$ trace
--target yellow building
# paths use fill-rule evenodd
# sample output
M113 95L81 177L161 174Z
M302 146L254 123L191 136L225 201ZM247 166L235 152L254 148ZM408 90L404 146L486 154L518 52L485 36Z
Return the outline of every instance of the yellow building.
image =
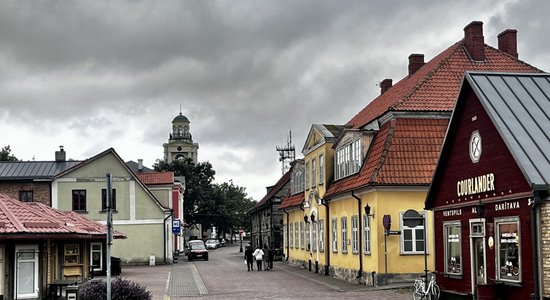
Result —
M314 124L311 128L302 151L305 159L294 161L291 170L291 187L289 195L283 202L281 206L286 215L284 219L285 255L290 263L304 266L311 271L324 273L328 274L330 262L330 258L327 246L329 222L329 212L322 200L328 184L332 179L332 174L334 158L334 152L332 147L345 127L336 125Z

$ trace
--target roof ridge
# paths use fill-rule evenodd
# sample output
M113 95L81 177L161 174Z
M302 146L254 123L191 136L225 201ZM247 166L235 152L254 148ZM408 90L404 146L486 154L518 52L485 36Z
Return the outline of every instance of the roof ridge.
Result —
M448 51L450 51L448 55L442 57L440 61L424 75L412 89L406 94L400 98L392 105L389 107L397 108L407 100L409 99L428 82L432 79L434 74L438 72L442 67L447 65L449 61L453 56L463 45L463 39L462 39L441 52L441 53L432 59L432 60L436 59L439 55L442 55Z

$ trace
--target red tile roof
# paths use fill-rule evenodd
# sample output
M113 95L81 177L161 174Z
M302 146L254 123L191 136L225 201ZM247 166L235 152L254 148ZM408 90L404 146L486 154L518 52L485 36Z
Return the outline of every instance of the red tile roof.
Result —
M173 184L174 182L174 172L168 171L170 172L159 172L135 173L138 177L144 184L149 185L154 185Z
M452 111L460 88L465 71L491 71L524 73L529 72L540 72L542 71L501 51L486 45L485 50L486 60L483 62L471 61L464 47L464 41L461 40L445 50L428 62L411 76L407 76L394 85L387 91L373 100L346 124L358 128L365 125L391 110L408 111Z
M286 186L290 180L290 175L291 171L289 170L282 176L271 190L257 203L249 210L252 211L262 207L266 205L267 205L268 201L272 198Z
M89 238L94 236L99 237L105 237L107 230L106 226L85 217L75 212L68 212L57 210L41 203L24 203L0 193L0 238L4 239L16 236L27 235L27 237L31 237L35 235L47 236L52 238L57 237L76 237ZM124 234L114 231L114 238L126 238Z
M289 195L283 199L281 205L280 204L280 209L283 209L298 206L304 201L304 192L299 193L294 195Z
M323 197L330 198L342 193L370 185L426 185L430 183L447 128L448 119L408 118L396 118L385 124L380 130L373 141L366 159L359 173L333 182Z

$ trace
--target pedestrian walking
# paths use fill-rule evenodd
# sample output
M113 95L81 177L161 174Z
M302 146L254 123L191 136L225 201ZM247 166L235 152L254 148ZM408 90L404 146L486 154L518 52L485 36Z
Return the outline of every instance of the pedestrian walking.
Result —
M249 243L246 248L245 252L244 253L244 258L247 264L248 271L253 271L253 260L254 262L253 250L250 244L251 243Z
M273 264L275 253L275 249L273 245L271 245L271 247L269 251L268 258L268 267L271 271L273 268Z
M264 257L264 252L259 248L261 247L257 246L253 254L253 255L256 260L257 266L257 270L260 271L262 270L262 261Z
M262 260L263 266L265 271L269 270L268 260L269 256L269 251L270 253L269 247L268 249L267 245L264 245L264 249L263 250L264 254L263 261Z

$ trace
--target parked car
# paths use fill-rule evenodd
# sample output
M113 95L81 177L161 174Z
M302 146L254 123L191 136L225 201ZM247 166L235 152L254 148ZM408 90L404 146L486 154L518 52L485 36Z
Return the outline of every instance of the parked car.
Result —
M202 245L202 246L206 248L206 247L205 243L201 240L190 240L192 241L188 241L184 251L184 255L187 256L189 255L191 249L191 245L196 244Z
M189 249L188 260L191 261L195 259L203 259L208 262L208 251L203 244L196 243L192 243L191 245L190 243Z
M208 239L205 244L207 249L215 249L219 247L219 241L216 239Z

